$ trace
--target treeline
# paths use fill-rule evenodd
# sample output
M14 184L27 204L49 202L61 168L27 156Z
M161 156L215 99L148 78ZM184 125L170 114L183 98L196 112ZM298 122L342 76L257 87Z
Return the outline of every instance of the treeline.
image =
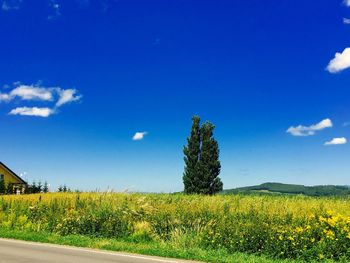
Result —
M26 185L23 190L23 188L19 189L21 194L29 194L42 193L46 193L50 192L49 185L46 180L43 184L41 181L37 182L36 183L35 181L30 184ZM0 180L0 195L12 194L16 194L17 192L16 184L11 183L7 184L5 184L4 180ZM69 186L65 185L60 185L57 190L59 192L73 192ZM74 192L81 192L78 190L74 190Z
M36 193L45 193L49 192L49 187L47 182L45 181L43 185L40 181L38 183L34 182L32 184L28 184L26 188L25 189L25 193L29 194Z
M301 194L309 196L345 196L350 195L350 187L348 186L326 185L312 186L296 185L292 184L274 183L265 183L260 185L254 186L244 187L233 189L228 190L224 190L223 193L228 194L234 194L239 193L243 194L260 193L291 194Z
M70 188L65 185L61 186L61 184L58 188L58 192L72 192Z
M23 190L23 188L19 189L16 188L16 184L11 183L5 184L4 180L0 180L0 194L16 194L16 190L20 190L21 193L29 194L38 193L45 193L49 192L49 186L47 182L45 181L43 184L40 180L38 183L34 182L25 186Z

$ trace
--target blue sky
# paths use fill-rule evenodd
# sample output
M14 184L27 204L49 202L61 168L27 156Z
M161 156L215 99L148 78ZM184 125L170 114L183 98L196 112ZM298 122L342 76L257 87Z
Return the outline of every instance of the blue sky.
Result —
M27 180L47 180L53 188L65 183L71 187L87 190L112 188L118 190L171 192L182 189L183 156L182 150L189 132L192 115L197 114L216 125L215 135L221 148L222 178L225 188L256 184L271 181L306 184L349 184L350 165L348 160L350 151L347 141L350 137L350 31L350 2L339 0L305 1L269 0L206 1L60 0L0 0L0 94L1 160Z

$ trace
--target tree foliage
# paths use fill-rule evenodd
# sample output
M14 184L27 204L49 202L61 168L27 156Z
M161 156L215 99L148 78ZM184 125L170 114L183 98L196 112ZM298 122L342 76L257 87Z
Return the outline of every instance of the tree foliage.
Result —
M71 192L71 189L64 184L62 187L61 184L58 188L58 192Z
M5 194L7 191L4 179L0 179L0 194Z
M184 147L184 153L185 169L183 177L184 187L184 192L188 194L207 194L211 195L223 190L223 183L219 177L221 166L219 159L219 147L217 142L213 136L213 131L215 127L212 123L206 122L200 127L200 119L197 115L192 118L192 124L191 133L187 140L187 146Z
M37 184L34 180L31 184L26 184L24 187L24 193L27 194L41 193L45 193L49 191L48 186L48 184L45 180L45 184L43 185L40 180ZM22 191L22 185L19 189L18 186L16 184L10 183L9 183L6 185L4 180L0 178L0 194L16 194L18 189Z
M197 115L192 118L192 124L191 133L187 140L187 146L183 148L184 153L185 169L183 177L184 187L184 191L189 194L199 192L199 185L200 183L198 173L198 166L200 151L201 142L200 135L200 119Z
M38 193L44 193L48 192L48 186L47 182L45 182L44 186L40 180L37 184L34 180L33 183L28 185L26 189L25 188L25 193L31 194Z
M45 193L49 192L49 187L47 181L45 181L43 188L43 192Z

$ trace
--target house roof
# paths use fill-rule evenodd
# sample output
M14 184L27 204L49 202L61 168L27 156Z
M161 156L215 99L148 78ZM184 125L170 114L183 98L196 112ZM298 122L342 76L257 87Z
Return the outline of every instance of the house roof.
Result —
M25 181L14 172L4 164L5 163L0 162L0 166L1 166L7 170L9 172L16 178L21 182L24 184L27 184L27 182Z

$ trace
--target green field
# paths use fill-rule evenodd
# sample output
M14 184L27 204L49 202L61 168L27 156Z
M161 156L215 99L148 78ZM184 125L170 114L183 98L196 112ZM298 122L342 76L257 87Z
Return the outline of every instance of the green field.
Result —
M348 197L316 198L301 196L224 195L212 196L196 196L156 194L73 193L0 196L0 236L28 240L140 253L154 255L200 260L208 262L286 262L335 261L348 262L350 258L350 201Z

